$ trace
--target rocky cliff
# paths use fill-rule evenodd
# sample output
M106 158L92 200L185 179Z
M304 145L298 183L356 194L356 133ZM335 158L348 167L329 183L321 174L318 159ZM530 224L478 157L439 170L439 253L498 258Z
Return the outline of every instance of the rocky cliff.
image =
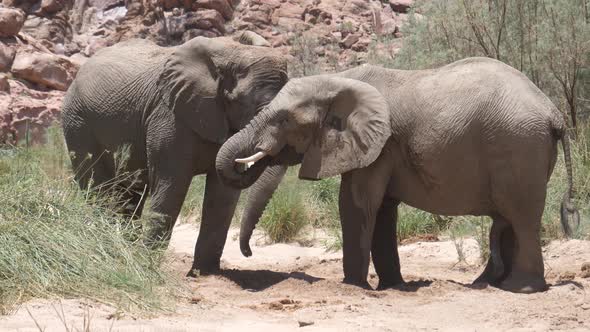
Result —
M292 56L292 75L304 75L329 70L337 70L363 62L371 45L378 46L374 41L380 37L401 38L400 27L406 20L412 0L371 1L367 0L241 0L3 0L0 10L0 143L16 144L26 139L32 143L43 141L44 128L59 118L61 101L79 66L100 49L131 38L149 39L162 46L177 45L197 36L214 37L224 35L235 35L244 30L252 30L265 37L273 46L282 50L286 56Z

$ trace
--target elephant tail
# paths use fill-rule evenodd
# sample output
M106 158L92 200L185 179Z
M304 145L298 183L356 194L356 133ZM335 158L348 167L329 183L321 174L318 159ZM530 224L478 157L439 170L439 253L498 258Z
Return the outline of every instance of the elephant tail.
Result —
M564 159L567 175L567 189L564 195L561 206L561 222L563 231L567 238L571 238L576 232L580 223L580 219L579 212L576 208L573 200L575 192L574 189L572 164L570 146L570 139L568 134L568 130L565 128L561 130L561 137L560 137L564 154Z

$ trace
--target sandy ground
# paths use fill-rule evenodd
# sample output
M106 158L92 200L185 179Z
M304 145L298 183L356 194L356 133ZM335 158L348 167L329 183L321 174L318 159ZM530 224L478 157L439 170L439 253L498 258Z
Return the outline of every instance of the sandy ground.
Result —
M590 278L584 278L581 269L584 262L590 262L590 242L584 241L553 242L544 249L547 279L552 285L547 292L530 295L513 294L489 287L476 289L469 284L483 268L477 265L478 253L476 242L468 239L463 242L468 264L458 264L455 246L452 241L414 243L400 247L403 274L408 283L399 289L383 291L372 291L342 284L341 252L326 253L320 242L314 247L281 244L253 246L254 257L242 258L236 239L236 230L232 230L223 257L224 275L182 279L191 293L188 297L179 299L175 312L151 318L140 318L127 315L114 320L115 309L99 304L74 299L58 301L36 300L27 303L10 316L0 317L0 331L39 331L26 308L45 331L66 331L54 308L62 309L70 331L83 330L85 317L91 317L91 331L282 331L301 330L334 331L412 331L417 330L458 331L526 331L571 330L590 331L590 324ZM182 224L176 227L169 252L174 259L175 272L183 276L190 266L197 230L194 224ZM371 272L371 284L376 285L376 276ZM256 237L260 243L262 238L259 233Z

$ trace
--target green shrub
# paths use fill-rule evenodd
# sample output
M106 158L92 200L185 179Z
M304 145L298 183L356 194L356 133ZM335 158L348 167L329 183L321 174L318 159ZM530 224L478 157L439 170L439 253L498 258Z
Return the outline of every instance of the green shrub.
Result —
M13 148L0 150L0 244L0 312L6 313L19 303L33 297L83 297L114 305L125 310L144 310L161 308L166 298L161 296L167 291L169 275L162 270L162 253L148 250L138 239L137 228L113 213L115 207L109 204L116 201L107 199L79 189L66 166L68 160L61 136L54 135L49 145L25 149Z
M403 25L404 44L394 62L387 61L383 64L405 69L420 69L437 67L469 56L483 56L497 59L506 63L526 74L535 84L569 115L575 127L580 113L590 111L590 103L587 98L590 81L590 28L589 13L590 3L586 0L521 0L517 1L499 0L484 1L446 0L435 1L427 0L417 0L413 8L408 23ZM413 15L419 13L424 15Z

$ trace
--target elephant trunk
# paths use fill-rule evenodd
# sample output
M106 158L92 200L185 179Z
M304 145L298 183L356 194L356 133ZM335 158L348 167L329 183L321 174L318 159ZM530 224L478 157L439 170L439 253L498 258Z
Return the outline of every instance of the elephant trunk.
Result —
M277 188L285 174L288 167L287 165L274 165L267 168L257 181L255 182L249 190L244 214L241 220L241 225L239 241L240 241L240 250L245 257L251 256L252 252L249 243L251 237L254 230L274 192Z
M227 140L222 146L218 152L216 160L216 170L221 180L228 185L239 189L243 189L249 187L259 178L271 161L271 156L266 156L256 162L246 170L243 164L236 163L236 159L247 157L256 153L256 144L254 138L257 131L258 126L257 115L250 124Z

